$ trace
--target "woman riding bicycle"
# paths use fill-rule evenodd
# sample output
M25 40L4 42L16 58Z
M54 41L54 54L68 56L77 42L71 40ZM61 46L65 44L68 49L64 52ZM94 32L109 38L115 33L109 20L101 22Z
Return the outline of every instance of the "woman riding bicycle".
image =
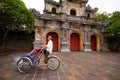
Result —
M45 49L44 54L45 58L44 61L44 65L47 65L48 59L49 54L52 54L53 45L52 38L51 36L48 36L48 41L47 45L46 45L41 49Z

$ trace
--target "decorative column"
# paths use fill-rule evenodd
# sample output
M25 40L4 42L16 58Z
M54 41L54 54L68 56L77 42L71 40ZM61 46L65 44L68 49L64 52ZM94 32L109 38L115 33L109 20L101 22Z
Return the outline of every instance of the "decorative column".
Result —
M103 43L102 50L105 51L110 51L108 48L107 37L106 39L105 35L103 35Z
M69 23L65 22L61 24L61 35L60 39L61 47L61 52L70 52L69 47Z
M81 12L80 16L86 16L85 13L86 5L87 4L83 3L81 5L82 9L81 7Z
M44 38L42 38L42 29L38 27L36 27L35 30L35 41L33 42L34 46L34 50L36 48L38 48L42 46L44 42Z
M68 30L63 28L62 32L63 30L63 33L61 39L61 52L70 52L69 48L69 44L68 37L69 39L68 34Z
M87 51L91 51L90 44L90 33L88 29L85 29L84 32L84 51L86 52Z

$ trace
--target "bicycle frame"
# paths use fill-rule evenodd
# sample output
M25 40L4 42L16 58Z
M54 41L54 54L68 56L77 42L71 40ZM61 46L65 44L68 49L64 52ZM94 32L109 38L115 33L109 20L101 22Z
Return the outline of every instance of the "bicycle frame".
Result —
M28 55L26 55L20 58L26 59L30 61L31 65L34 65L34 62L37 58L37 56L40 60L43 54L44 54L44 50L42 48L38 53L37 51L38 55L32 55L34 56ZM24 60L23 59L23 61L24 61Z

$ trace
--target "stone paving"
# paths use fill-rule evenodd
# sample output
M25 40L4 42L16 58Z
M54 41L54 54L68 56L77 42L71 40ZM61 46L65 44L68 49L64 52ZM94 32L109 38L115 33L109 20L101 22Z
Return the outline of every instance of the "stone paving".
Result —
M17 71L16 66L16 61L15 63L14 58L20 55L22 55L25 53L21 54L20 53L16 54L13 54L5 56L0 57L0 80L120 80L120 53L116 53L108 52L110 53L104 52L72 52L70 53L53 53L56 55L60 58L61 64L60 68L56 71L51 71L45 67L41 66L41 64L37 65L39 66L37 67L32 68L30 72L26 74L22 74Z

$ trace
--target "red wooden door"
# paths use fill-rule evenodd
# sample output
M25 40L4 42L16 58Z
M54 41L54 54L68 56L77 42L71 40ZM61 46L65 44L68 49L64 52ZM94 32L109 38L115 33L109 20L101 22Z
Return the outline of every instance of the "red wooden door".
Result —
M94 51L96 51L97 47L96 36L94 35L91 36L91 42L90 40L91 44L91 49Z
M79 51L80 49L80 45L79 34L76 33L72 33L70 37L70 50L73 51Z
M51 37L52 35L53 47L53 52L58 52L58 37L57 33L51 32L47 34L47 37L50 35ZM48 40L47 41L48 43ZM47 38L46 38L46 39L47 39Z

